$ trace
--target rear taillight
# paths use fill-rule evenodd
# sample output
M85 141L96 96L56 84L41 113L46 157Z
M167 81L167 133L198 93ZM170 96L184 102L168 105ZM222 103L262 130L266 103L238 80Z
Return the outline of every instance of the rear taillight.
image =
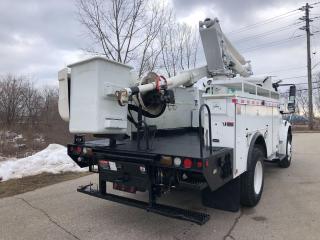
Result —
M191 168L193 164L192 159L188 158L185 158L183 162L183 167L187 169Z
M83 149L79 146L73 148L74 152L74 153L79 154L81 154L82 150Z
M197 163L197 168L202 168L203 167L203 163L202 160L198 160Z

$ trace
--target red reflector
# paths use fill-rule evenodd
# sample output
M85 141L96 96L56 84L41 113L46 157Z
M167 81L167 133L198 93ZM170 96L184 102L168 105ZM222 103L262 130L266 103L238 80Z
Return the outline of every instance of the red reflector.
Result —
M82 152L82 148L79 146L77 147L75 147L74 150L77 154L80 154Z
M205 167L207 168L209 165L209 163L207 159L205 162Z
M197 165L198 168L202 168L203 164L202 160L198 160Z
M136 193L136 187L132 186L129 186L117 183L114 182L113 184L113 188L117 190L123 191L131 193Z
M184 168L191 168L192 166L192 160L188 158L185 158L183 164Z

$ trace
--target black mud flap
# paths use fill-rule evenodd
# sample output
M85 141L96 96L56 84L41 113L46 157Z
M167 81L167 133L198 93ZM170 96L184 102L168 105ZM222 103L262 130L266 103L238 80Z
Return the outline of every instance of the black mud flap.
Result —
M239 211L240 207L240 177L237 177L216 190L212 192L208 186L206 189L202 190L202 204L205 206L217 209L228 211L235 212Z
M159 214L165 216L179 219L193 222L202 225L206 223L209 219L210 215L203 213L188 210L174 207L155 203L151 205L149 203L116 195L107 193L102 195L97 187L93 188L91 184L84 186L80 186L77 191L85 194L103 199L123 204L143 209L147 210L147 211Z

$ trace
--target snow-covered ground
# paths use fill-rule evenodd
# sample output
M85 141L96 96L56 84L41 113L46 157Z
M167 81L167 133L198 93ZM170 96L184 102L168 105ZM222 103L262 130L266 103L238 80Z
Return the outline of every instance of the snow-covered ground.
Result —
M22 178L22 177L34 175L46 172L50 173L75 172L80 172L87 171L87 169L82 169L76 165L73 161L67 154L67 150L64 146L56 144L50 144L47 148L31 156L25 158L15 159L9 159L5 161L0 162L0 180L2 177L2 181L4 181L15 178Z
M3 161L8 159L5 157L0 156L0 161Z

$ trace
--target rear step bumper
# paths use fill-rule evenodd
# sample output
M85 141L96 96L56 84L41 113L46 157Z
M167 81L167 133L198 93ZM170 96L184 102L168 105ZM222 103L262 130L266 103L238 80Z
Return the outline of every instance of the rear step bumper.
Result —
M209 214L192 211L165 205L155 203L151 205L146 202L128 198L123 197L112 194L107 193L102 195L97 188L92 188L92 184L84 186L80 186L77 190L79 192L92 196L111 201L131 206L147 210L147 211L170 217L188 221L196 223L202 225L206 223L210 218Z

